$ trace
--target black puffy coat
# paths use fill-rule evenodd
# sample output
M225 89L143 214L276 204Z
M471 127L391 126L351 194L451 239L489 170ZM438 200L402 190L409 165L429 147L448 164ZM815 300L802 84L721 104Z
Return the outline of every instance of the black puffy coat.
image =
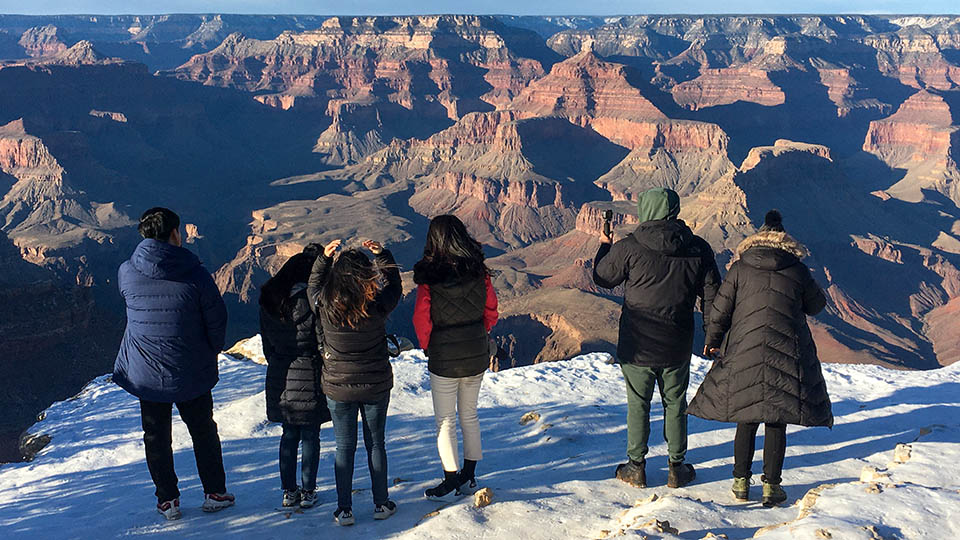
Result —
M707 346L720 348L720 353L688 409L688 413L710 420L744 423L783 423L807 426L833 426L831 405L814 342L806 318L821 311L826 303L825 295L801 260L806 250L786 233L766 230L748 238L737 248L741 258L732 265L721 287L708 320Z
M393 374L388 352L385 325L387 317L396 308L402 295L402 285L399 271L390 250L384 249L374 260L386 282L377 294L369 310L370 316L359 323L356 328L340 326L331 321L322 304L321 293L333 260L329 257L320 256L313 267L308 286L308 295L317 314L323 333L323 354L322 385L324 394L335 401L372 403L386 398L393 386Z
M620 322L617 355L621 363L658 368L679 366L691 358L694 335L694 310L697 297L702 299L701 308L704 313L709 313L720 279L713 251L707 242L694 234L683 221L676 219L661 219L641 223L634 232L612 245L602 243L595 259L593 279L600 287L613 288L623 283L625 287L624 300Z
M315 317L310 307L305 284L297 284L291 291L290 296L283 304L284 320L274 317L261 308L260 313L260 329L264 355L268 363L265 386L267 415L268 421L299 425L319 425L332 419L321 389L320 372L321 366L315 329Z
M414 280L418 285L425 286L426 295L429 299L429 340L427 348L428 368L431 373L444 377L452 378L471 377L486 371L490 363L490 352L489 337L485 322L487 307L489 279L486 275L458 277L443 273L441 268L421 263L415 267ZM414 324L418 324L417 318L423 297L418 291L417 305L415 309Z

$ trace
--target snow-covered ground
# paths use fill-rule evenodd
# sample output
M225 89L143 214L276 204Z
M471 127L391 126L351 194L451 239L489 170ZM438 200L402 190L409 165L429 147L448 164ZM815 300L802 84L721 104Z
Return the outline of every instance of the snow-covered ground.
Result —
M154 510L153 488L144 460L137 401L104 377L94 380L77 398L54 404L31 432L51 434L53 440L32 462L0 466L0 535L4 538L108 538L149 535L167 538L293 538L331 534L338 538L477 538L532 539L637 537L698 539L711 536L781 538L960 538L960 364L930 372L893 371L871 366L828 365L825 369L837 419L834 429L789 427L784 485L791 498L783 508L765 509L757 502L760 486L754 487L751 503L735 504L730 494L733 426L691 418L688 460L697 466L698 481L685 489L668 490L659 398L654 408L648 473L651 489L635 489L613 479L614 466L624 459L626 407L621 373L604 355L589 355L566 361L510 370L486 376L480 400L485 455L478 469L483 484L493 490L493 504L478 509L469 498L447 505L424 500L421 492L440 478L426 362L417 350L394 361L395 379L387 435L392 498L400 505L397 516L374 523L362 443L355 476L357 526L338 529L330 519L335 506L332 429L324 427L319 484L321 504L314 509L294 513L278 511L280 495L276 460L280 426L265 422L262 364L221 355L221 380L214 393L230 489L238 496L237 506L210 516L199 511L202 496L186 428L178 421L174 423L175 457L181 481L183 520L167 524ZM896 444L909 442L911 454L904 464L891 464ZM691 397L710 363L694 358ZM859 481L865 466L878 468L873 484ZM521 417L534 410L540 419L521 425ZM761 452L758 448L755 478L759 478Z

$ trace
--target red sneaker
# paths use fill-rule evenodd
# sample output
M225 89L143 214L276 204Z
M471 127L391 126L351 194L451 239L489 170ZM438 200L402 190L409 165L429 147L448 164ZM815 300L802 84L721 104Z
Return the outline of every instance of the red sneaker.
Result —
M169 521L181 519L182 515L180 510L179 497L170 501L161 502L157 504L157 511L161 514Z
M235 504L235 498L233 494L226 492L218 494L213 494L209 493L205 494L205 498L201 509L205 512L216 512Z

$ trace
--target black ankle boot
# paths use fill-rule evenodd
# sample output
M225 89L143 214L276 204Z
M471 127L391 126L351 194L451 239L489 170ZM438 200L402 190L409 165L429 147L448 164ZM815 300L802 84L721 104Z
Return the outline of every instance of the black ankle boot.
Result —
M458 472L452 472L444 471L444 478L442 482L436 486L425 491L425 497L429 499L438 500L443 500L456 496L459 485L459 476Z

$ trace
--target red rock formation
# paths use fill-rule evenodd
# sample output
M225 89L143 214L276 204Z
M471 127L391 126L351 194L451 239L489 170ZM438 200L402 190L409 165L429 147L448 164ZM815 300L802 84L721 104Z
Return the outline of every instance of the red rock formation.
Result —
M51 56L68 49L59 29L55 26L51 25L32 28L23 33L19 41L20 45L30 57L35 57Z
M902 21L908 25L895 32L871 35L864 38L864 43L877 50L878 67L884 74L899 79L903 84L917 88L933 88L947 90L960 86L960 67L947 60L941 52L941 44L946 48L955 48L956 32L938 35L938 28L925 28L911 23L922 21ZM942 25L939 30L945 30Z
M511 108L532 116L558 115L567 117L576 123L581 123L580 118L607 117L614 118L664 120L666 116L659 110L635 87L628 82L628 70L627 66L602 61L592 52L586 51L554 65L549 75L533 82L512 102Z
M735 168L727 156L728 137L718 125L706 123L687 121L670 121L637 125L632 134L637 144L626 158L597 180L597 184L611 193L614 200L631 200L636 194L653 187L669 187L684 196L689 195L704 188ZM603 118L594 123L603 124Z
M673 87L672 91L675 101L681 106L694 111L708 107L731 104L740 101L772 106L783 104L786 98L783 90L771 82L766 71L747 66L703 70L700 76L694 80L681 83Z
M960 156L960 94L926 90L922 90L905 101L893 115L885 119L871 122L863 146L864 150L876 155L891 167L905 169L909 172L899 183L885 190L891 195L909 200L920 200L922 189L934 189L956 201L960 201L960 189L957 184L960 174L957 164Z
M932 342L934 351L939 363L944 366L949 365L960 360L960 329L957 324L960 320L960 298L954 298L946 304L930 311L924 319L926 330L926 334Z
M0 202L0 215L5 217L5 227L15 239L23 236L29 237L33 228L45 229L53 224L64 229L78 229L97 223L97 219L85 198L71 187L63 168L52 155L42 140L27 133L22 118L0 128L0 171L14 177L16 181Z
M482 101L496 106L505 103L533 78L543 74L543 69L539 61L517 55L508 48L507 42L531 42L532 33L507 27L488 17L487 16L331 17L319 29L301 33L285 32L272 41L253 40L234 33L212 51L195 57L175 71L178 77L220 86L234 86L251 90L286 94L292 92L321 96L331 90L345 98L360 94L386 92L385 99L409 107L418 96L431 95L445 106L454 119L479 108ZM471 85L488 84L491 89L479 96Z

